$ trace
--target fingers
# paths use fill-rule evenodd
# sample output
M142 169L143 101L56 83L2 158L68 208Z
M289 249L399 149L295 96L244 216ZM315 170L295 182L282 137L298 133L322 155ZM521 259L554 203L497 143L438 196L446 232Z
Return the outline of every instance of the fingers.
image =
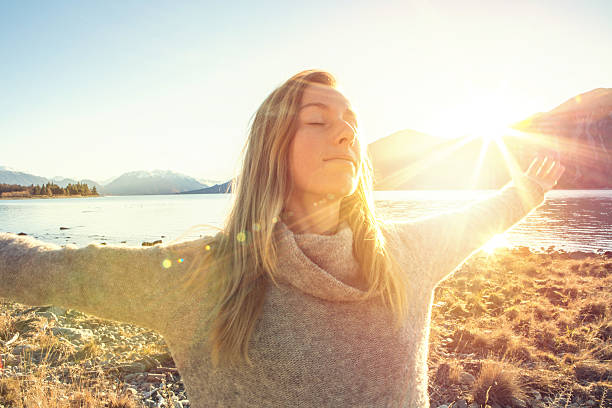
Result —
M541 176L546 164L549 159L548 156L545 156L540 166L539 166L537 171L536 174L537 175Z
M537 162L538 162L539 158L537 157L533 159L533 160L526 171L526 173L531 174L531 173L535 167Z

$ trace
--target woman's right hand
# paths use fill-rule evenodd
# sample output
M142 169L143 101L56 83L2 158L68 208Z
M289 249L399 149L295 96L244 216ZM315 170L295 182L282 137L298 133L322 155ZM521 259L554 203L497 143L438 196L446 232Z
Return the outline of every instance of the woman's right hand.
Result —
M559 161L555 161L547 156L542 157L537 157L534 159L525 173L527 177L536 182L541 186L545 193L553 188L565 170L565 167Z

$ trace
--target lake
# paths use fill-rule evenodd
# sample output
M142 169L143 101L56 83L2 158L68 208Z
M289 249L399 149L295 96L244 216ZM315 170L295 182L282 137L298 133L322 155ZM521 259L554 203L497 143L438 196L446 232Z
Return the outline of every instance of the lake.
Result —
M192 239L217 233L215 228L221 228L225 217L232 203L232 195L226 194L203 195L110 196L81 198L49 199L0 200L0 232L23 232L41 240L62 245L70 243L80 247L93 242L133 246L140 246L143 241L161 240L167 242L176 239ZM527 246L537 251L553 246L568 251L578 250L595 252L612 251L612 190L555 190L547 193L546 202L506 233L495 238L488 246ZM396 220L408 220L463 206L494 194L496 190L462 191L425 191L375 191L376 206L384 218Z

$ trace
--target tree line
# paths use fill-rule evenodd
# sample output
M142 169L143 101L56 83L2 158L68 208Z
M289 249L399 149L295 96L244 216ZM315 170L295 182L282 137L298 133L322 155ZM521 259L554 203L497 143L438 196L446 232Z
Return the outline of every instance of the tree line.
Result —
M42 196L97 196L99 195L95 186L91 190L88 185L85 183L68 184L64 189L52 182L41 185L37 185L23 186L15 184L4 184L0 183L0 196L5 197L19 197Z

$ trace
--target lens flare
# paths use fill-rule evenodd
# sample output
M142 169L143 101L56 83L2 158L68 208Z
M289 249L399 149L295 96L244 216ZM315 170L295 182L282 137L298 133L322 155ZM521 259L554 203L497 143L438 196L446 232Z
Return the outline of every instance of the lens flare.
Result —
M242 231L237 234L236 238L238 242L245 242L246 238L246 236L245 232L242 232Z
M162 266L167 269L171 267L172 265L172 263L170 259L165 259L164 261L163 259Z

